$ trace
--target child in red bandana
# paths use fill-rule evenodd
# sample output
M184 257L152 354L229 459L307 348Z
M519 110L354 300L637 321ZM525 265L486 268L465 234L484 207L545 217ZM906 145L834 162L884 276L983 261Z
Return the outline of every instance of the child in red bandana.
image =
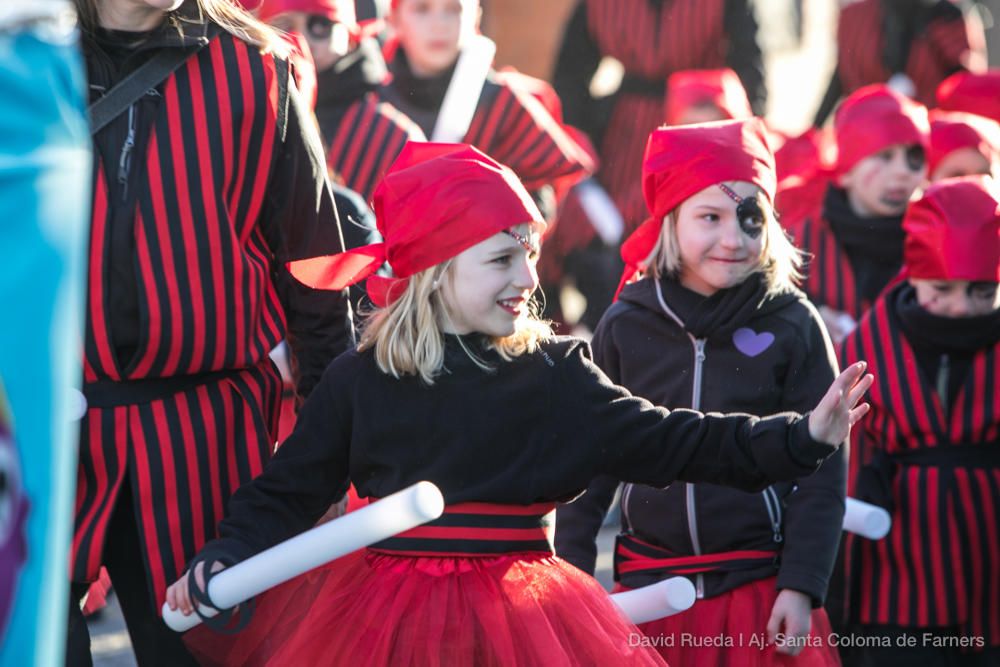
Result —
M867 667L928 666L984 666L1000 664L1000 396L997 379L1000 368L1000 197L996 182L982 175L937 182L909 209L904 220L904 279L879 298L841 349L845 364L863 357L876 364L883 379L871 390L872 414L853 435L849 475L851 495L884 506L892 515L892 530L884 540L874 541L848 535L849 620L874 639L853 651L851 664Z
M775 187L774 161L760 119L658 129L650 136L643 168L643 188L651 216L622 247L628 275L640 268L642 278L624 286L594 334L595 361L613 381L658 404L674 408L761 413L808 409L838 373L831 345L815 310L792 284L800 258L777 223L771 208ZM699 599L691 610L640 627L668 663L744 667L763 665L837 665L836 650L824 643L830 626L822 607L838 544L844 512L845 461L839 453L810 477L749 493L712 484L674 484L665 489L627 483L621 496L623 527L616 546L615 579L621 588L633 589L677 575L689 576ZM594 572L596 551L594 541L619 481L600 477L582 498L558 510L556 545L558 554L589 573ZM712 645L720 637L732 644Z
M853 328L859 318L899 270L902 262L902 216L912 195L925 179L929 131L926 108L881 85L874 85L860 89L849 97L838 110L834 124L837 147L837 162L822 200L803 203L791 201L790 195L782 200L783 211L796 212L794 216L785 216L781 222L793 235L797 245L810 255L803 289L820 311L835 344L840 342Z
M369 293L379 308L364 327L359 347L338 357L301 411L296 428L259 478L239 491L214 541L190 564L197 576L186 575L167 592L170 607L192 612L192 590L203 596L203 574L240 561L311 526L352 480L362 496L385 497L422 479L437 483L448 505L443 519L364 549L263 595L247 628L231 645L205 630L192 632L191 644L203 661L237 664L479 665L663 665L657 653L628 642L633 629L594 580L552 555L539 521L556 503L577 496L598 473L661 486L679 478L759 489L776 479L794 479L813 471L834 451L866 408L854 405L872 381L858 364L838 378L808 419L789 414L764 419L665 411L616 386L590 361L589 348L578 339L554 338L530 310L542 217L514 173L469 146L410 143L375 193L374 204L385 243L293 265L294 274L314 287L337 288L367 278ZM386 259L395 273L390 278L372 274Z
M931 134L928 161L928 174L932 182L950 178L979 174L991 175L1000 154L1000 126L997 122L974 114L934 110L929 113Z

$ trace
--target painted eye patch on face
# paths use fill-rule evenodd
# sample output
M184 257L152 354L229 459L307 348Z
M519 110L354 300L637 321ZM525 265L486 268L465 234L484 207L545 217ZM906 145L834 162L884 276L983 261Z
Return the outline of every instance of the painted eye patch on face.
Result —
M923 147L919 145L911 145L905 148L905 158L907 166L912 172L917 172L924 168L926 161L926 153Z
M761 236L765 223L765 216L756 196L743 198L722 182L717 186L730 198L737 203L736 214L742 232L751 239L756 240Z

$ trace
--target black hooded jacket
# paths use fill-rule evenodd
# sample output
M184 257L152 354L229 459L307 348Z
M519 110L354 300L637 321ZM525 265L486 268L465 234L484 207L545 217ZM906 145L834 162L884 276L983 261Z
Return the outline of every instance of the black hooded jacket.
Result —
M619 299L604 316L593 339L595 360L613 381L664 407L769 414L790 410L805 412L815 407L835 377L838 364L818 314L802 293L794 290L770 297L757 275L741 285L705 298L669 280L643 279L625 287ZM674 484L662 490L640 485L626 485L623 494L623 532L682 556L739 550L776 551L781 556L765 567L700 575L699 594L709 598L751 581L778 575L777 586L807 593L817 607L824 599L840 536L844 505L846 466L840 450L816 474L793 483L777 484L759 493L748 493L710 484ZM556 553L586 572L594 572L596 553L594 540L618 484L613 479L598 478L581 498L557 511Z

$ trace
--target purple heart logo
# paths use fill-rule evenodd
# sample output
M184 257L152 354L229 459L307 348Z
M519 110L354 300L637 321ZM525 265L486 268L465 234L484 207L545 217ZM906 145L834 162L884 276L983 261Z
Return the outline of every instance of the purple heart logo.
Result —
M773 334L769 332L763 332L758 334L751 328L744 327L736 330L733 334L733 341L737 349L744 354L750 357L754 357L759 355L771 346L775 338Z

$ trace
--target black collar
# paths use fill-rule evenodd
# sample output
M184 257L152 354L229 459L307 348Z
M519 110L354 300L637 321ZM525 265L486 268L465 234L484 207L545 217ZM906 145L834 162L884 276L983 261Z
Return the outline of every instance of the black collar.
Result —
M335 107L351 103L377 88L386 79L387 69L378 42L371 37L362 41L353 51L341 58L329 68L317 73L317 108Z
M423 110L438 110L442 104L456 66L457 62L440 74L427 78L418 77L412 72L403 48L399 48L389 67L393 83L401 98Z

